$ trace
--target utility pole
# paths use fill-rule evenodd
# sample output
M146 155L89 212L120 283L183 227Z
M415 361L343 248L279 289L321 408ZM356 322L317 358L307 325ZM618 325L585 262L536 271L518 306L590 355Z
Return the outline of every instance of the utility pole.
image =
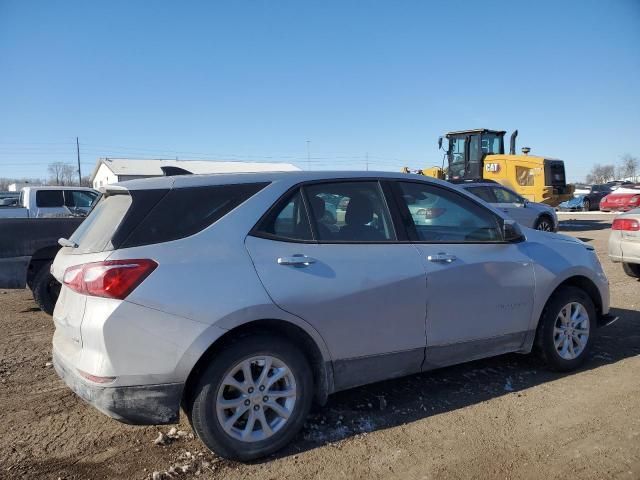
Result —
M76 136L77 155L78 171L79 180L79 184L80 186L82 181L81 170L79 144L78 136L77 138Z
M366 153L366 171L370 170L369 169L369 155L367 151Z
M309 171L310 169L310 140L308 140L306 141L307 151L307 167Z

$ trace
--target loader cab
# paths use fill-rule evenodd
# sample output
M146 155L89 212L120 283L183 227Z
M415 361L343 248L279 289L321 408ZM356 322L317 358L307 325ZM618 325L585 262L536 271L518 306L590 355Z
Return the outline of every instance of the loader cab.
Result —
M504 136L506 132L486 129L471 130L450 132L445 135L448 141L448 148L446 154L448 161L448 177L453 180L472 179L476 180L483 178L483 162L486 155L497 154L504 154Z

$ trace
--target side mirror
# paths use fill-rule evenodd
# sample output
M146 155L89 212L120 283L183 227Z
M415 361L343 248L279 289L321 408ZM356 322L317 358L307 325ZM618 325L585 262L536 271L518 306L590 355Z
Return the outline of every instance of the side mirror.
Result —
M443 137L439 137L438 140L438 148L441 149L442 149L443 139Z
M525 240L524 235L518 223L513 220L505 219L503 225L503 241L511 243L515 243Z
M528 206L530 202L528 199L524 198L523 201L523 206L524 208L528 207Z

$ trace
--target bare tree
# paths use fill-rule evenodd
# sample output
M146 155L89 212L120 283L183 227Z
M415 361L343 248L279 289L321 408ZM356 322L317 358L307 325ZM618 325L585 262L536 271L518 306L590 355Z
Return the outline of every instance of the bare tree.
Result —
M586 176L587 183L596 184L602 184L615 179L615 165L605 165L595 164L592 168L590 173Z
M48 171L50 178L50 183L57 185L72 185L75 173L75 169L72 165L62 162L55 162L48 165Z
M629 154L624 154L621 159L620 172L620 178L623 179L627 178L634 182L639 166L639 162L637 158Z

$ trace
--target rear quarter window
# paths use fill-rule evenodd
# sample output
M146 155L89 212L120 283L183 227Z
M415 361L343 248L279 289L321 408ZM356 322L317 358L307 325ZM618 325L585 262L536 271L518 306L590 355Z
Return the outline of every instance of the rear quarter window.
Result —
M214 223L235 208L269 184L267 183L223 185L181 188L170 190L123 242L119 247L126 248L175 240L195 234Z
M186 237L194 234L214 223L267 185L269 183L224 185L182 188L171 190L161 189L124 191L104 195L95 206L87 218L70 238L79 246L73 253L90 253L121 248L126 248L170 241Z

